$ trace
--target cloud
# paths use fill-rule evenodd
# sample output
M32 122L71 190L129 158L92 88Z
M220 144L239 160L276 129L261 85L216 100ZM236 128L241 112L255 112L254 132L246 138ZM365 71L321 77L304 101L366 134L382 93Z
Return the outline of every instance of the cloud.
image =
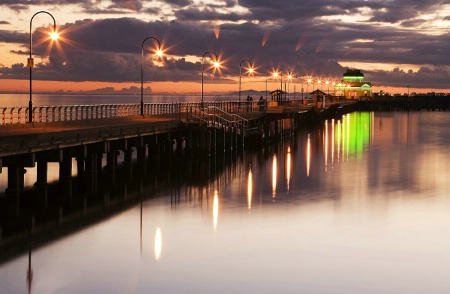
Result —
M109 7L109 9L114 9L116 8L129 10L136 11L140 11L142 8L142 1L138 0L111 0L112 4Z
M406 85L416 88L431 88L440 89L444 85L448 84L448 77L450 74L450 66L439 66L435 67L422 67L418 72L406 71L396 68L391 71L374 71L365 73L365 77L371 81L374 85L393 86L393 87L397 86L406 87Z
M166 2L166 3L174 5L180 7L185 7L193 4L193 1L191 0L168 0L164 2Z
M21 43L25 44L25 43L29 42L29 34L27 33L23 33L14 31L0 30L0 38L1 42L6 43Z
M70 42L61 42L64 53L52 48L49 60L40 65L40 77L51 79L57 76L62 80L79 81L83 80L100 81L140 81L141 41L150 36L156 37L168 51L163 66L151 58L152 41L147 43L144 49L146 60L144 66L146 78L153 81L198 81L201 56L208 51L213 51L224 58L223 80L234 78L239 74L239 62L243 59L249 59L257 66L260 75L265 75L266 66L270 65L286 71L294 71L298 75L319 75L340 77L345 70L338 62L361 62L377 64L411 64L425 69L416 74L405 72L393 78L394 72L364 70L377 84L397 82L404 84L399 80L419 76L425 82L435 77L438 66L450 66L447 54L450 50L449 33L429 34L423 27L425 21L419 17L424 14L435 14L443 20L447 17L438 15L445 1L427 0L414 3L409 0L389 1L357 1L321 0L305 2L291 1L248 0L215 2L207 7L194 0L179 0L165 1L158 6L156 1L151 5L145 1L117 1L107 2L107 7L129 17L93 19L85 19L63 25L60 30ZM27 48L28 33L0 30L0 42L14 44ZM93 12L106 10L96 1L54 1L46 2L78 4L86 11ZM160 12L164 4L164 21L141 20L138 13ZM48 45L44 43L33 48L35 53L44 56ZM441 87L448 87L449 72L445 70L442 75L448 79L439 79ZM4 75L20 75L20 71L3 68ZM19 55L27 50L13 50ZM26 1L13 1L19 6ZM433 68L431 73L424 68ZM430 80L430 84L439 84Z

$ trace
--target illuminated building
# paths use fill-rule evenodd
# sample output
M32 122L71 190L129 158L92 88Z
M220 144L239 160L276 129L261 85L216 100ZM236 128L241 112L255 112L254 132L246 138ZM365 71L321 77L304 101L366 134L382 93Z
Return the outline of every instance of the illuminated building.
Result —
M365 97L372 97L372 82L364 82L364 74L360 70L352 69L347 69L347 72L343 74L342 81L335 86L335 96L345 97L347 99L359 99Z

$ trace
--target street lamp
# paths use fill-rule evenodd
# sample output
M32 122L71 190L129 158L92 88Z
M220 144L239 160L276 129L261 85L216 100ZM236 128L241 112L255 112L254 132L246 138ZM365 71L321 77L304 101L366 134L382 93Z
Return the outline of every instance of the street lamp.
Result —
M336 83L333 79L332 83L333 97L337 96L336 95Z
M140 110L140 115L144 115L144 111L143 92L143 76L144 48L144 44L146 40L151 39L152 39L157 42L158 46L158 48L156 52L156 54L160 57L162 56L163 52L161 49L161 45L158 39L154 37L147 37L147 38L143 40L141 47L141 91Z
M290 99L290 83L293 77L291 73L288 73L288 84L287 95L289 101ZM295 98L295 89L294 91L294 100Z
M277 102L282 102L283 98L282 93L283 92L282 89L283 89L282 84L282 71L279 72L277 71L273 73L274 78L277 78L279 74L280 76L280 89L279 96L280 94L279 99L277 94Z
M277 68L273 66L267 66L266 71L266 101L267 103L268 87L268 70L269 68L273 68L275 71L276 73L277 69Z
M310 77L308 77L307 80L307 85L306 92L308 93L306 93L308 96L309 98L309 94L308 90L309 86L312 82L312 78Z
M214 55L215 59L214 65L217 69L219 66L219 64L217 60L218 58L215 52L209 51L208 51L204 53L202 57L202 73L201 78L202 78L201 82L202 86L201 90L201 106L203 109L204 93L204 85L203 87L204 81L204 59L205 55L209 54Z
M240 62L239 69L239 103L241 100L241 67L243 62L246 62L250 64L250 67L248 71L251 75L252 74L254 69L253 70L253 65L251 61L247 60L243 60Z
M283 98L282 91L283 93L283 89L282 85L283 87L282 80L282 71L280 71L280 102L284 101L283 100ZM278 76L277 72L276 75L277 76Z
M301 92L301 104L305 103L304 102L304 85L302 81Z
M49 12L45 11L39 11L33 15L30 21L30 47L29 57L26 65L30 68L29 73L29 90L30 88L29 95L29 111L28 122L31 123L33 119L32 110L33 105L32 100L32 69L34 65L34 60L32 56L32 24L33 18L37 15L41 13L45 13L49 15L53 20L53 31L50 36L54 40L58 39L58 35L56 31L56 23L55 19Z

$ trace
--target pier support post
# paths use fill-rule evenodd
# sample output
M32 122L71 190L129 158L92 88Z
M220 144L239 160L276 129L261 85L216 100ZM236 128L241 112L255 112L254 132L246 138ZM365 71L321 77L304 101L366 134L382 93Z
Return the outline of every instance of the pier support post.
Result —
M137 147L137 162L140 170L144 177L146 174L146 169L147 165L146 156L146 151L147 147L146 145L142 145L144 146Z
M37 174L37 179L35 185L35 187L39 188L43 187L47 185L48 171L48 162L44 161L38 161L36 166L38 167L36 168Z
M65 178L70 178L72 174L72 158L69 152L65 150L63 153L63 158L59 165L59 176L60 180L64 179Z
M192 152L193 148L193 133L192 131L188 131L186 134L186 143L185 147L186 151Z
M91 193L96 193L98 188L97 181L97 154L95 153L88 153L85 163L85 169L87 181L87 184Z
M107 161L106 165L108 178L110 179L110 183L113 187L116 183L116 175L117 161L117 157L119 153L120 152L114 149L107 152L106 156L107 160Z
M37 174L36 182L34 185L38 191L38 195L44 199L44 207L48 207L48 162L44 161L38 161L36 166L36 170Z
M8 166L8 186L5 192L8 195L15 196L19 196L19 195L24 189L24 174L26 173L26 169L21 166L17 166L12 165Z
M68 196L70 200L72 197L72 178L71 180L72 172L72 157L70 153L70 150L63 150L63 156L62 160L59 165L60 165L59 170L59 179L60 183L62 186L63 194L67 196Z
M108 170L112 171L113 170L117 167L117 159L118 151L116 150L110 150L107 154L107 166Z

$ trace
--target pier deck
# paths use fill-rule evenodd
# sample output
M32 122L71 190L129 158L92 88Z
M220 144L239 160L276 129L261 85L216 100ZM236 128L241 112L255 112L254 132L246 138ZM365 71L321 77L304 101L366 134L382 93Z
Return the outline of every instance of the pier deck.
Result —
M171 115L147 115L145 116L137 116L106 118L90 120L19 124L4 125L0 127L0 157L18 154L35 152L59 148L70 147L99 142L151 135L172 131L180 128L182 124L181 120L177 119L173 119Z

